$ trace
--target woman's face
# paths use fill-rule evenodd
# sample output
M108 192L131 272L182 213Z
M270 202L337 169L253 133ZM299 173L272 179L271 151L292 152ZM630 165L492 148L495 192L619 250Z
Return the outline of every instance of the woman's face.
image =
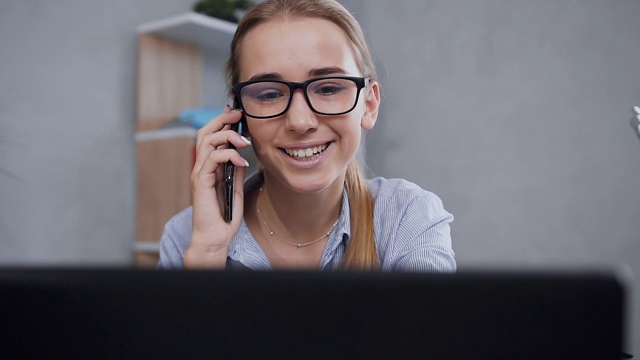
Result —
M342 188L347 166L357 152L361 135L361 128L371 129L376 121L379 101L378 83L373 82L361 90L356 108L347 114L335 116L325 116L314 113L309 107L301 90L295 90L288 112L278 117L267 119L257 119L246 116L254 149L264 168L267 181L276 181L294 191L304 193L320 191L332 185ZM327 20L312 18L290 18L270 21L260 25L250 31L241 43L240 82L261 78L275 79L296 82L324 76L362 76L354 57L348 38L338 26ZM301 157L302 152L314 155Z

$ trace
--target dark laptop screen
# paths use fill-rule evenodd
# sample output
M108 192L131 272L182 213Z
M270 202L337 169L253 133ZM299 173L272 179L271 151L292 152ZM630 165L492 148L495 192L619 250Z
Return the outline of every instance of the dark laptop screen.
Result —
M438 275L402 273L306 272L250 272L166 271L119 269L0 269L0 309L4 331L2 350L21 358L177 358L244 358L357 359L364 358L397 359L415 358L430 359L620 359L623 334L624 288L614 275L599 273L519 273L479 272Z

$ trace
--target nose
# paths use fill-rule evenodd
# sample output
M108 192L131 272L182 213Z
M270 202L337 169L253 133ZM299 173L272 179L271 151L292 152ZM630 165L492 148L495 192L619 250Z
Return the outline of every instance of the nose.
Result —
M296 89L292 95L291 103L287 112L285 115L285 128L290 131L294 131L303 134L309 131L315 130L318 126L318 122L314 112L312 111L307 102L302 89Z

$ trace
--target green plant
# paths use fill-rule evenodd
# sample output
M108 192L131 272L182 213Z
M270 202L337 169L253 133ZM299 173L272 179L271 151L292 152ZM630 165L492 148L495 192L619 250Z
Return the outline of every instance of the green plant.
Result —
M237 15L238 11L244 11L255 4L252 0L200 0L195 3L193 7L193 11L206 15L234 22L237 22L239 19Z

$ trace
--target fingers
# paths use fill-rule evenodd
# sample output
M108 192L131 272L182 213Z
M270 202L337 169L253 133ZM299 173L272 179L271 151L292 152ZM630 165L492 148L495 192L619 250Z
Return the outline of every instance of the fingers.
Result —
M196 147L199 147L204 137L210 134L219 132L222 130L226 130L230 129L230 125L236 123L240 120L242 116L242 112L238 110L231 110L227 105L224 112L210 121L205 125L197 131Z
M224 201L225 197L224 192L225 183L223 177L224 164L230 161L235 165L234 187L235 193L234 209L233 218L242 218L242 207L238 203L242 204L243 195L237 193L243 191L243 182L246 171L247 162L237 151L230 149L225 149L212 152L199 171L192 172L192 202L194 214L194 225L196 220L200 230L213 225L213 220L218 219L217 223L223 224L222 215L224 212ZM240 213L236 215L237 207L239 207Z
M218 165L231 161L235 166L244 167L248 166L248 162L234 149L223 148L216 142L208 142L196 150L196 157L193 168L193 173L201 172L206 165L206 171L215 171ZM249 146L249 143L242 140L234 139L230 139L229 137L239 136L237 133L236 135L223 136L226 145L226 140L232 141L239 144L235 147L242 148Z
M227 111L214 119L198 131L196 143L196 157L192 174L199 173L207 161L218 161L217 165L231 160L237 166L246 166L246 160L242 159L238 153L234 150L224 151L221 149L227 149L229 143L240 149L248 147L251 143L248 139L234 131L230 130L228 124L232 124L240 120L241 113L237 111ZM207 168L215 170L216 167L210 164Z
M230 161L238 168L248 167L249 163L236 151L232 149L223 149L210 152L207 158L201 161L203 162L201 168L197 172L206 174L210 174L214 173L217 168L221 165L223 165Z
M238 111L232 111L227 108L224 113L213 119L198 131L196 142L196 157L191 176L192 184L192 204L193 208L192 235L189 246L183 258L185 266L197 264L193 260L202 260L199 266L205 265L212 265L212 249L219 249L214 252L220 254L219 259L214 262L218 265L223 266L226 259L227 249L232 238L239 228L243 217L244 194L243 183L248 163L235 149L228 148L229 142L238 148L245 148L250 145L250 141L230 129L232 124L240 121L242 113ZM232 223L227 223L223 216L224 212L225 196L224 168L227 161L235 165L233 213Z

